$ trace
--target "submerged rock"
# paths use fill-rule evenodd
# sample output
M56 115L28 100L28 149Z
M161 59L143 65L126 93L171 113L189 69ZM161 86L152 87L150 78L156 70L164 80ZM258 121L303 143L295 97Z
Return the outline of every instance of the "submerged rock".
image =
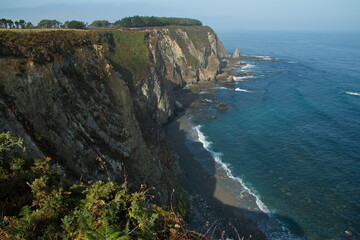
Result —
M228 105L224 102L222 102L218 104L217 107L218 110L228 110L229 109Z

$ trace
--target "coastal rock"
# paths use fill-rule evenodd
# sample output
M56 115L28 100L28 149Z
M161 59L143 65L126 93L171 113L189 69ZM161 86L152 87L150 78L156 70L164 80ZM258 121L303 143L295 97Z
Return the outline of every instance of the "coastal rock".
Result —
M182 111L184 109L182 104L178 101L176 101L176 108L178 111Z
M111 180L122 182L126 178L130 188L136 189L141 183L151 187L156 185L156 200L163 204L168 202L169 193L179 185L180 171L176 155L165 138L162 126L184 107L176 100L174 91L187 85L203 81L213 80L221 67L222 59L227 56L226 50L210 27L179 28L163 28L132 32L121 31L97 32L80 34L69 31L19 33L11 32L0 32L0 38L4 39L0 51L0 131L11 131L17 136L23 138L30 157L50 156L62 169L63 177L72 181ZM102 159L106 164L106 171L101 167L96 159ZM135 41L121 42L124 36ZM58 39L62 47L52 47ZM5 39L12 39L11 43ZM128 58L129 54L135 57Z
M220 110L224 111L229 109L228 105L224 102L222 102L217 105L217 109Z
M235 59L239 59L240 57L240 49L238 48L236 48L235 52L233 54L232 58Z
M229 77L228 75L227 82L234 82L233 76L231 74Z
M228 76L226 80L225 80L220 83L227 85L235 85L236 83L234 79L234 77L235 76L231 75L229 76Z
M30 158L51 157L51 164L58 166L63 178L73 182L111 180L119 183L126 182L130 190L137 191L143 183L150 189L156 186L156 191L148 190L155 196L154 201L163 206L174 203L188 210L187 200L181 182L181 172L177 155L172 145L166 139L163 127L176 113L182 107L174 93L185 86L214 80L228 54L212 29L208 27L163 27L148 29L144 31L102 31L78 32L74 31L18 32L0 31L0 131L12 131L15 136L24 138L24 145ZM200 213L212 217L211 222L216 222L218 218L211 206L204 203ZM225 110L229 108L225 103L219 103L218 110ZM194 202L201 202L200 196L196 193ZM210 99L204 99L205 103L218 103ZM251 229L255 225L245 224Z

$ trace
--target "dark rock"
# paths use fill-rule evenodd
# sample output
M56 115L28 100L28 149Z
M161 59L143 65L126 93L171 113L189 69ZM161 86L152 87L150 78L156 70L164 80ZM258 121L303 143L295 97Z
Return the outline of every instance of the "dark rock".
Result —
M230 108L228 106L225 102L221 102L221 103L217 105L217 109L220 110L227 110Z

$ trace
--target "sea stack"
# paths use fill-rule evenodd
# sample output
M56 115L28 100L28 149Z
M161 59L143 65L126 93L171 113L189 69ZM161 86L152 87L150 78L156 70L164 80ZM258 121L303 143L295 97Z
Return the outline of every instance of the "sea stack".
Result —
M236 48L235 52L233 54L232 58L235 59L239 59L240 57L240 49L238 48Z

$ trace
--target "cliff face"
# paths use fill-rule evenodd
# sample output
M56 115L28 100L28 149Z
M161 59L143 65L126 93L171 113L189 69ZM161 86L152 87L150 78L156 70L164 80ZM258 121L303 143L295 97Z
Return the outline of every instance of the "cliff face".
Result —
M118 181L128 181L130 186L135 188L142 183L157 187L158 202L166 203L172 190L180 188L177 179L179 170L176 156L165 139L161 125L176 113L176 100L172 91L178 88L201 81L214 80L221 66L221 59L228 55L212 30L206 27L172 27L139 31L80 32L66 31L12 32L4 31L0 32L0 131L12 131L15 135L23 138L30 157L51 156L54 165L71 181L110 179Z

